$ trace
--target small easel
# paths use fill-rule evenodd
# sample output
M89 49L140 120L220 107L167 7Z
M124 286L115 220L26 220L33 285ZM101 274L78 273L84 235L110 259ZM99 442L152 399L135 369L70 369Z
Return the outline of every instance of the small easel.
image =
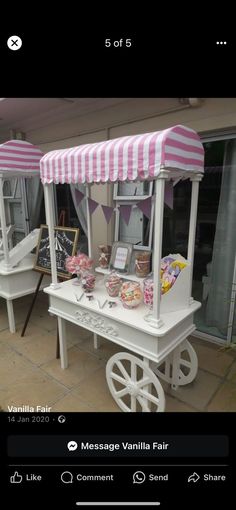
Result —
M38 282L37 286L33 295L33 298L28 311L23 328L21 333L21 337L24 337L25 332L32 313L34 306L36 300L40 289L41 284L43 279L44 273L41 273ZM59 217L58 226L65 226L65 219L66 211L62 210ZM59 359L60 355L59 348L59 338L58 325L57 328L57 334L56 355L56 359Z

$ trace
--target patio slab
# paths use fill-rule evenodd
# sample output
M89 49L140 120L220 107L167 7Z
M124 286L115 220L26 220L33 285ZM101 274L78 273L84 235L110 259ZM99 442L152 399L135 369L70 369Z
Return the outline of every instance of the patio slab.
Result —
M59 398L64 396L68 392L67 388L53 380L45 374L38 371L29 372L28 370L25 370L21 377L14 381L8 383L4 388L0 389L0 405L6 411L10 405L19 406L25 405L38 406L38 405L45 406L52 406Z
M78 385L78 387L73 389L72 394L78 397L92 407L96 411L108 411L117 412L121 410L116 404L112 396L111 395L107 385L105 371L105 366L95 372L92 377L88 377Z
M98 358L86 352L80 350L75 347L71 347L68 351L69 368L62 370L60 364L60 360L55 359L41 366L41 368L44 372L48 374L56 380L63 383L66 387L71 388L75 387L83 380L88 377L93 381L96 372L103 364Z
M236 384L236 360L232 365L228 373L227 377L231 382Z
M166 392L170 395L175 397L175 394L178 399L186 404L191 405L199 411L204 411L208 403L216 391L219 387L221 383L221 379L214 375L200 369L197 375L195 380L191 383L185 386L179 386L177 390L172 390L169 384L166 388Z
M221 349L218 345L216 349L211 347L210 347L208 343L202 344L198 344L192 340L191 342L196 352L198 359L199 368L200 368L211 373L222 377L226 375L233 361L232 357L226 352L221 350Z
M207 410L211 412L217 411L218 412L236 412L236 384L232 384L231 382L226 381L219 389L212 400L210 404L208 405Z

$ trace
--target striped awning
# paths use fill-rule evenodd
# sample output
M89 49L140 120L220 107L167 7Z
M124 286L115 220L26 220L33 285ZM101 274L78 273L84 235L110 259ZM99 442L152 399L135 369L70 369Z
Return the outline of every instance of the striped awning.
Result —
M39 175L40 169L39 163L41 158L42 158L43 154L39 149L30 143L25 141L19 140L10 140L0 145L0 174L7 174L8 177L15 176L30 176Z
M43 183L99 183L123 181L152 180L156 179L161 169L165 168L171 171L171 175L177 176L177 174L203 172L204 166L204 150L199 137L197 133L188 127L178 125L161 131L132 136L128 136L97 143L83 145L63 150L58 150L47 153L40 162L41 179Z

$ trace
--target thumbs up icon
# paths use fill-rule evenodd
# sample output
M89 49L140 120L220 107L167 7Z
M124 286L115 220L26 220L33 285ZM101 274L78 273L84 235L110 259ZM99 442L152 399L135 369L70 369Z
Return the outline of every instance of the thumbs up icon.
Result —
M20 474L16 471L10 478L10 483L21 483L23 479L22 475L18 475Z

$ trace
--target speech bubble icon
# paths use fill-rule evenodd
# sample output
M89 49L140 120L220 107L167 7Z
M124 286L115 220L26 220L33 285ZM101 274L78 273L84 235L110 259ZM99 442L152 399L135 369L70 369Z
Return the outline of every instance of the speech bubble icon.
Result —
M76 441L70 441L69 443L68 441L67 447L69 451L75 451L78 447L78 445Z
M67 471L66 471L61 474L61 479L63 483L72 483L73 481L73 476L71 472Z
M133 483L137 483L140 484L144 482L146 478L145 472L144 474L142 471L136 471L133 475Z

